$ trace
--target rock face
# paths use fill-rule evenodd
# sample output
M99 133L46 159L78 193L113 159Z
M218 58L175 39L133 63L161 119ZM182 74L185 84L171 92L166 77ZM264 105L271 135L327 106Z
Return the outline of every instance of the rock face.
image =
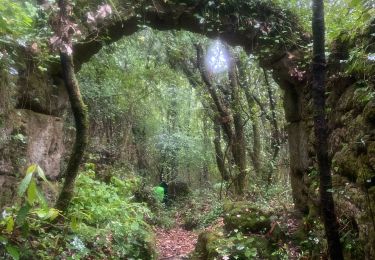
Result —
M12 68L12 73L6 68L1 68L0 89L0 202L0 208L12 202L14 198L19 181L23 178L26 167L32 163L36 163L41 166L49 179L54 180L60 175L60 166L65 150L64 146L63 119L60 117L66 105L66 96L64 92L60 81L52 78L52 77L33 68L32 64L24 64L17 68Z

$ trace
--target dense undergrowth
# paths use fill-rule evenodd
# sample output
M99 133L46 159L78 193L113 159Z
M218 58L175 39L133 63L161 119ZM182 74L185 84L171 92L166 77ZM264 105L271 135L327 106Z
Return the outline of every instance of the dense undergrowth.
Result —
M165 204L158 200L152 185L145 185L142 179L131 173L123 173L121 168L110 170L114 174L109 181L100 180L95 172L95 165L89 163L81 173L77 181L76 195L68 212L58 222L54 222L54 209L33 197L31 188L34 184L22 188L23 182L19 186L26 193L13 206L5 209L0 219L1 258L7 259L156 259L155 236L153 226L169 230L179 226L202 234L195 251L189 256L193 259L212 259L249 259L257 258L276 259L287 259L292 256L305 257L310 256L323 257L327 247L321 222L311 213L296 224L289 220L295 219L291 191L284 188L288 181L284 179L275 182L269 186L260 181L250 184L245 202L233 201L225 191L212 188L194 191L181 197L170 200ZM360 256L355 236L344 228L341 231L346 253L350 256ZM42 179L34 177L35 186L43 186ZM30 209L25 213L24 207L29 202ZM351 223L342 223L343 228ZM37 196L44 197L40 191Z
M76 193L69 211L56 223L47 215L39 214L33 209L37 206L33 204L22 222L19 215L23 214L19 202L3 211L0 221L1 233L0 256L6 259L53 259L57 258L68 259L101 259L105 258L118 259L155 259L155 254L152 229L144 220L151 218L152 213L143 203L139 203L134 200L134 194L139 184L139 180L134 176L128 174L126 179L112 178L110 184L95 179L95 172L90 164L80 175L77 181ZM30 197L29 191L25 198L19 201L29 201Z

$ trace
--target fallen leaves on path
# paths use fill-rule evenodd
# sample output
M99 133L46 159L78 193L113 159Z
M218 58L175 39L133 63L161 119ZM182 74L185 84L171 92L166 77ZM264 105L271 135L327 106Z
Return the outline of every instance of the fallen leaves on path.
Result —
M194 250L198 235L192 231L188 231L182 228L183 227L178 227L168 230L156 227L155 230L157 239L156 243L159 256L159 259L178 259L184 257L190 253Z

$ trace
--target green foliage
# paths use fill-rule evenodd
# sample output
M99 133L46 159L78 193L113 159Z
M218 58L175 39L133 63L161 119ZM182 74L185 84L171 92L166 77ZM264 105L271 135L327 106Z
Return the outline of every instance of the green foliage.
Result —
M238 231L235 232L235 233L229 236L223 236L209 242L207 246L209 255L215 257L215 259L268 259L273 259L272 255L275 255L277 251L273 254L275 249L264 237L244 234Z
M107 184L93 179L93 171L89 170L81 174L77 181L77 193L72 202L72 205L68 212L68 216L71 220L71 228L75 235L87 249L92 247L93 248L84 255L92 255L99 258L109 254L116 258L152 259L154 252L152 248L152 236L150 228L143 219L146 217L151 218L151 212L142 204L130 201L135 187L129 186L127 182L112 176L111 184ZM129 183L136 183L131 181Z
M19 195L24 197L24 205L20 207L16 205L7 209L3 213L0 219L0 239L5 248L0 247L0 257L6 255L14 259L36 257L40 259L52 259L57 256L69 259L80 259L87 258L102 259L107 256L116 259L155 259L152 231L143 218L151 218L151 213L143 204L132 202L133 194L140 182L133 176L129 176L127 182L113 176L109 185L94 179L95 175L92 165L88 166L86 171L81 174L77 181L77 193L73 200L72 205L62 224L56 225L50 222L57 217L58 211L49 207L41 192L37 188L37 176L47 182L45 175L41 168L36 165L31 165L27 170L18 190Z
M7 34L18 37L22 36L30 32L33 28L35 20L34 20L37 15L37 8L31 3L27 1L23 1L13 0L15 1L0 0L0 36Z
M17 204L4 210L0 219L0 237L5 248L5 253L14 259L18 259L27 255L27 251L33 246L28 239L33 231L37 231L38 232L41 226L52 221L59 215L59 211L53 208L49 207L43 194L37 187L37 176L51 186L40 166L35 164L33 164L27 168L25 176L21 182L18 189L18 196L22 199L23 203L21 207ZM21 234L17 240L14 239L14 235L20 232ZM1 246L0 248L0 257L2 253Z
M209 226L216 222L222 215L223 211L223 206L216 193L210 190L205 190L197 192L190 195L186 200L183 207L179 210L182 218L184 227L189 230L190 229L204 228Z
M116 153L122 150L123 140L133 139L137 146L138 153L148 165L147 170L143 169L142 176L151 179L162 171L167 182L178 177L183 178L189 174L198 175L203 164L207 163L212 171L216 170L213 156L209 146L204 141L202 121L203 111L199 99L200 93L192 88L188 80L182 72L176 69L170 60L169 53L180 55L185 49L194 50L191 41L191 34L178 32L160 33L146 29L103 49L90 63L84 65L78 76L82 87L82 94L89 107L94 126L98 133L98 142L94 145L99 146L100 143ZM114 125L111 138L102 134L108 131L105 126ZM178 40L174 41L174 34L178 34ZM127 147L131 151L135 147ZM206 156L201 155L207 150ZM128 128L131 132L124 130Z

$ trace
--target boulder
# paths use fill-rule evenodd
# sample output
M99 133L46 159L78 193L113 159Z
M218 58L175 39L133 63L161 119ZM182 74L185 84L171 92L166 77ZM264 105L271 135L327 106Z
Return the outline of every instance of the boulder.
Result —
M264 234L271 229L271 224L270 215L257 208L248 204L250 202L242 201L240 202L228 202L224 204L224 225L225 231L229 232L234 230L238 230L244 233L249 233Z

